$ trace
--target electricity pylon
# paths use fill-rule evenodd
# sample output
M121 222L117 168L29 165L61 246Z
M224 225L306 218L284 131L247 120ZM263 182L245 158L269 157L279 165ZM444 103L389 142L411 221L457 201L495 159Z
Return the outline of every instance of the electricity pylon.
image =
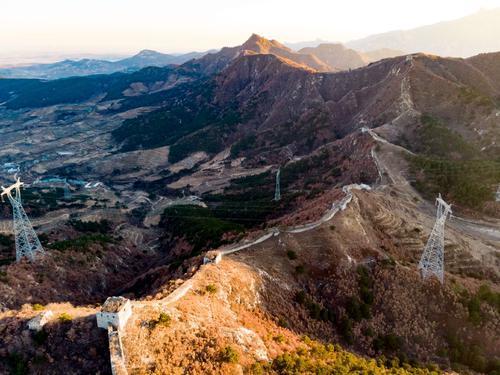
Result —
M451 209L451 205L447 204L440 196L436 199L437 209L437 214L435 223L421 258L418 267L421 273L423 280L433 275L437 277L440 282L444 283L444 230L446 219L452 213Z
M22 206L20 188L25 185L23 184L18 177L16 183L6 188L1 186L2 190L1 195L2 201L6 195L13 208L13 224L15 237L16 255L16 261L19 262L21 258L26 257L31 260L34 260L35 256L39 254L43 254L44 250Z
M274 201L278 201L281 199L280 184L280 168L278 168L278 170L276 174L276 179L275 192Z

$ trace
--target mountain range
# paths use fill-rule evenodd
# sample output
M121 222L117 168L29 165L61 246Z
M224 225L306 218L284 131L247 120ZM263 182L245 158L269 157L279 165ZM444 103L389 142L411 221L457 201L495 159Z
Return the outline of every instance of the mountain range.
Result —
M396 49L410 53L423 52L442 56L467 57L486 52L495 52L500 50L500 25L498 21L500 17L500 8L486 9L460 19L424 26L408 30L393 31L374 35L346 43L347 47L362 51L384 48Z
M146 67L153 66L159 67L169 65L179 65L191 59L198 58L204 55L205 53L194 52L178 55L165 54L150 50L144 50L133 56L119 60L113 61L94 59L66 60L59 62L47 64L37 64L25 66L6 68L0 68L0 77L7 78L21 78L54 79L63 78L73 76L81 76L99 74L109 74L117 72L131 72L139 70Z
M196 53L196 52L178 56L163 54L153 51L145 50L132 57L113 62L109 61L85 59L75 61L69 60L51 64L43 64L12 68L0 69L0 77L7 78L22 78L53 79L100 74L109 74L119 72L134 72L146 67L161 67L169 65L180 65L192 59L192 66L199 64L215 64L213 68L207 66L203 68L205 74L219 69L238 55L253 54L272 54L299 66L325 72L357 68L366 65L371 62L388 57L392 57L404 54L399 51L384 49L362 53L346 48L340 44L322 44L313 48L304 48L296 52L274 40L269 40L254 34L241 46L224 48L219 52ZM206 55L207 59L199 59Z
M497 374L500 369L500 288L500 203L494 198L500 179L500 52L480 54L469 58L451 58L419 53L401 55L396 51L361 53L337 44L326 43L294 51L277 41L253 34L244 43L177 64L134 71L50 80L30 79L0 79L0 165L5 179L13 168L27 183L22 202L46 249L44 257L34 262L13 261L15 241L7 233L0 238L0 372L65 373L112 373L111 369L124 368L142 373L253 374L387 373L432 375L445 372ZM418 267L424 247L437 226L435 201L438 195L453 205L453 214L444 227L444 284L432 276L424 280ZM94 316L108 296L129 297L133 315L120 332L97 329ZM25 327L44 310L54 314L38 333ZM11 228L10 206L1 205L0 228Z
M500 15L500 8L480 11L480 12L459 19L406 30L393 31L369 36L364 38L347 42L345 46L339 43L331 43L321 40L281 44L272 40L266 45L242 46L248 51L259 53L273 53L278 56L319 71L332 71L356 68L381 59L405 54L422 52L445 56L467 57L484 52L492 52L500 50L500 43L497 37L500 33L500 26L496 21ZM97 74L110 74L116 72L132 72L148 66L160 67L172 64L179 65L189 60L200 57L208 53L193 52L179 55L165 54L149 50L143 50L134 56L120 60L114 61L95 59L68 60L47 64L37 64L16 67L0 68L0 78L27 78L50 79ZM231 49L224 48L230 54Z

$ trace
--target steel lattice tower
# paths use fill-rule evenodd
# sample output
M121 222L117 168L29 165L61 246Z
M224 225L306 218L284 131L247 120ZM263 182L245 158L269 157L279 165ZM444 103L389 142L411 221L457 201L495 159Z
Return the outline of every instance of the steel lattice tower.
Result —
M24 256L33 261L37 254L43 254L44 250L22 206L20 189L23 185L23 184L18 177L16 183L7 188L2 186L2 190L1 197L7 196L13 208L13 222L16 250L16 261L20 261ZM15 192L14 195L11 193Z
M280 184L280 168L278 168L276 175L276 179L275 192L274 201L278 201L281 199Z
M424 250L418 266L423 279L430 277L433 275L437 277L440 282L444 283L444 230L446 219L452 213L451 209L451 205L447 204L440 196L436 199L437 209L437 214L436 221Z

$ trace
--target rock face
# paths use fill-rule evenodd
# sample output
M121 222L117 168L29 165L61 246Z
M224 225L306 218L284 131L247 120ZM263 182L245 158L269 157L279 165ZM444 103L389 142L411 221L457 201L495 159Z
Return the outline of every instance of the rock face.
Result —
M39 314L28 322L28 327L30 330L37 331L37 332L42 330L44 325L48 322L53 315L52 311L48 310L49 311L44 311Z

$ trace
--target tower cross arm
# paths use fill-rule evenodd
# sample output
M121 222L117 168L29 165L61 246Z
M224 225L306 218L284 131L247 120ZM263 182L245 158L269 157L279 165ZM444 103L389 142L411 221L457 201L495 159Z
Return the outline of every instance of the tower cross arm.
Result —
M442 206L446 212L452 213L451 206L451 204L449 204L442 199L440 195L437 199L436 198L438 204L442 205Z
M2 199L6 196L12 196L12 191L14 190L18 191L20 188L24 186L24 183L20 181L19 177L16 182L13 184L7 187L1 186L2 191L0 194L0 195Z

